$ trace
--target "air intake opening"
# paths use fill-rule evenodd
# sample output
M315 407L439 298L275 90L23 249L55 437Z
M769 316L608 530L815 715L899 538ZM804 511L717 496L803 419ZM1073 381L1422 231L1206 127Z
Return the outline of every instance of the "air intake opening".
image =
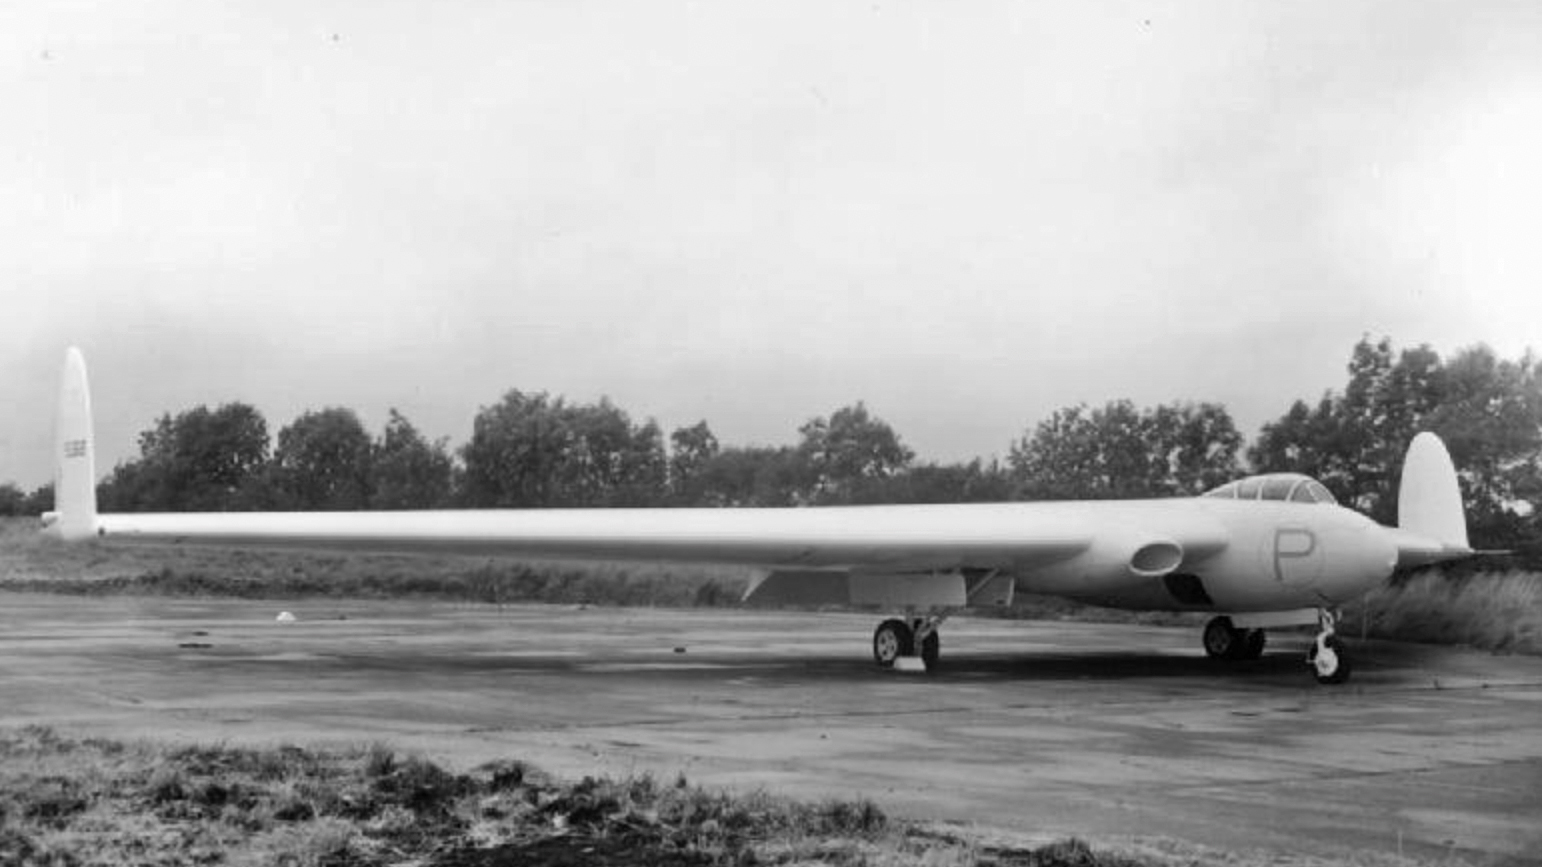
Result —
M1131 571L1138 575L1149 577L1165 575L1178 567L1182 563L1183 551L1179 544L1169 541L1155 541L1141 546L1135 551L1130 560Z

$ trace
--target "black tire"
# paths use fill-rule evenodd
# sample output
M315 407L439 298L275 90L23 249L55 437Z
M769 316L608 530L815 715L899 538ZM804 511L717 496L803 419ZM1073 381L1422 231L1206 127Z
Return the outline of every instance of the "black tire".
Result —
M873 653L875 662L882 667L892 667L899 657L912 655L914 651L914 634L906 622L896 619L882 621L875 631L873 641Z
M1324 641L1324 645L1332 652L1335 664L1327 672L1317 664L1318 660L1317 644L1314 644L1308 658L1309 663L1313 665L1314 675L1319 684L1328 685L1336 685L1348 682L1352 669L1351 659L1343 642L1336 636L1331 636Z
M1246 630L1239 646L1239 651L1236 658L1242 660L1259 660L1263 654L1267 641L1267 635L1265 629L1252 629Z
M1202 635L1202 643L1207 656L1214 659L1236 659L1240 647L1244 643L1242 631L1235 628L1228 616L1217 616L1207 622Z
M940 658L940 635L937 631L933 631L923 640L921 650L921 658L928 669L935 668Z

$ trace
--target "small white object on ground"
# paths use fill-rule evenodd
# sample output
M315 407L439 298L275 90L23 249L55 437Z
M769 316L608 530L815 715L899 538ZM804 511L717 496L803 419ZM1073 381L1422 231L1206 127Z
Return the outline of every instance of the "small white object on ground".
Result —
M902 656L895 659L893 670L904 672L918 672L925 673L927 669L925 662L920 657L908 656Z
M281 611L277 616L276 621L282 623L291 623L297 620L296 616L292 613L288 611Z

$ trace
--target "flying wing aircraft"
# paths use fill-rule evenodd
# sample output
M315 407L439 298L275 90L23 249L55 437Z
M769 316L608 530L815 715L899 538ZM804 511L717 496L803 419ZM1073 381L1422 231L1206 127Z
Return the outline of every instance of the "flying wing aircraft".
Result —
M1320 683L1344 683L1352 661L1334 630L1336 607L1384 581L1396 569L1471 556L1455 469L1443 444L1433 433L1420 433L1411 443L1403 466L1397 527L1387 527L1341 506L1319 482L1299 474L1276 473L1237 480L1198 497L1149 500L785 508L478 510L383 512L98 514L90 401L84 357L72 347L65 357L57 421L56 511L43 516L47 531L69 541L97 539L104 542L512 555L537 558L742 564L762 570L745 599L764 604L840 603L876 606L894 613L875 629L872 654L881 666L922 667L937 662L940 650L939 627L949 613L969 606L1010 604L1016 589L1118 608L1212 612L1202 636L1203 650L1214 658L1247 659L1261 656L1268 627L1319 625L1307 659Z

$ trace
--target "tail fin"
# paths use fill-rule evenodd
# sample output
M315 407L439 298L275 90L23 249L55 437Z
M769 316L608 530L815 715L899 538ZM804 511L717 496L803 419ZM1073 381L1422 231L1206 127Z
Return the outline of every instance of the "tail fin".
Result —
M1464 512L1455 468L1447 450L1438 436L1429 432L1420 432L1411 442L1404 461L1398 499L1398 529L1438 544L1448 551L1454 549L1470 553Z
M48 523L61 538L72 541L95 536L97 527L96 480L91 407L85 362L78 348L72 347L67 350L61 381L55 431L55 510Z

